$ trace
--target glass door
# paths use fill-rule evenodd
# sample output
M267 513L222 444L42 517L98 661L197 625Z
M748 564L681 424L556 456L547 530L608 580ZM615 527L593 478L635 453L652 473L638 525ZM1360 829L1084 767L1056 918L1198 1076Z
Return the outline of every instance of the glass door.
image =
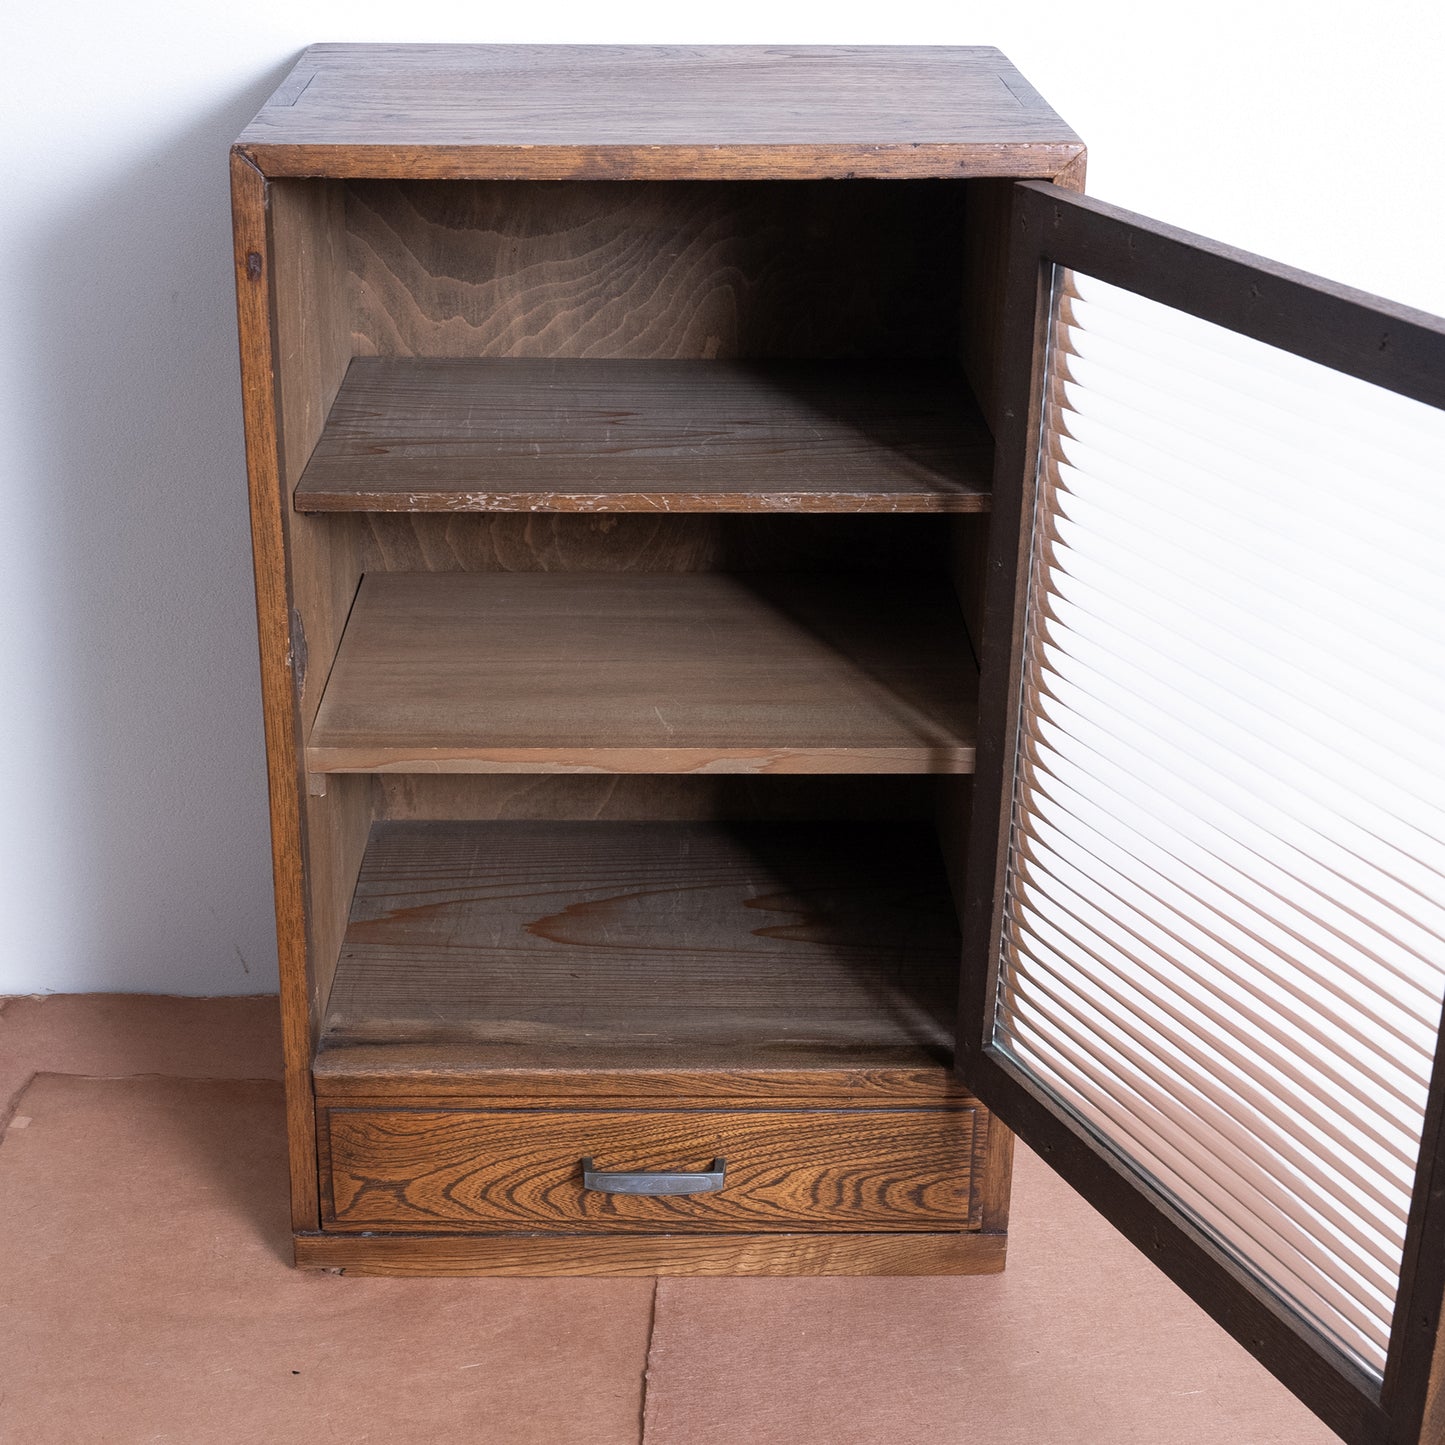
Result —
M1439 1059L1445 947L1445 322L1227 249L1042 183L1016 186L1007 301L1006 414L1001 428L984 656L977 799L967 895L960 1065L982 1099L1343 1436L1398 1445L1445 1437L1430 1387L1445 1280L1445 1064Z

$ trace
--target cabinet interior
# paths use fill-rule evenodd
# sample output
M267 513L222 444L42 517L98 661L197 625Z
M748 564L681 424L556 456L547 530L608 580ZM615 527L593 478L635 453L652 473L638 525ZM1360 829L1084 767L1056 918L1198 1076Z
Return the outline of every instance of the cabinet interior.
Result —
M972 751L1006 181L537 182L276 180L272 186L281 457L293 597L292 635L306 791L312 1013L322 1075L584 1065L598 1052L639 1062L700 1057L719 1067L948 1067L958 947L949 883L960 878ZM535 919L512 897L486 902L500 868L539 893Z

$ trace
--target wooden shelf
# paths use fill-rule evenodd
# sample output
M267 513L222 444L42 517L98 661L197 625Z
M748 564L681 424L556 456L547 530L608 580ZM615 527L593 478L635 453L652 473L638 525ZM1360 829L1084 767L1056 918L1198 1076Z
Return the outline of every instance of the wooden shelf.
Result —
M916 1069L938 1076L950 1059L960 943L937 844L926 825L525 822L377 823L368 842L322 1032L315 1073L329 1091L367 1078L413 1087L431 1077L497 1070Z
M309 772L550 772L959 773L973 770L977 678L957 601L944 582L886 575L573 574L367 574L357 596L305 751Z
M988 509L993 441L961 372L917 362L808 362L359 358L352 361L294 497L301 511L608 511L976 512Z

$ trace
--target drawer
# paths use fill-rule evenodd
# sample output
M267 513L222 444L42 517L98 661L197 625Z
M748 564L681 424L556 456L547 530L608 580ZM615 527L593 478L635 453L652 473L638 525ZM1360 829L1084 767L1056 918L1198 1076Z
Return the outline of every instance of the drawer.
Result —
M325 1225L334 1230L457 1232L589 1232L945 1231L971 1228L976 1123L973 1109L750 1111L501 1111L345 1108L326 1109L321 1136ZM619 1181L593 1178L594 1188L585 1188L582 1161L591 1158L595 1171L709 1172L718 1156L726 1160L720 1187L707 1192L647 1194L608 1192ZM693 1187L708 1181L680 1180L675 1185Z

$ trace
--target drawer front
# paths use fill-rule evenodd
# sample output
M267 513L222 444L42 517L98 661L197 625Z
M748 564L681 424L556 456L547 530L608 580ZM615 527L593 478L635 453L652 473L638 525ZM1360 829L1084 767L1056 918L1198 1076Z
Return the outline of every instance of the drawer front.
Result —
M975 1127L974 1110L643 1112L444 1111L358 1108L326 1110L322 1163L330 1185L323 1195L328 1229L416 1231L697 1232L961 1230L970 1227ZM709 1171L719 1155L727 1161L722 1186L713 1193L655 1194L610 1193L584 1187L582 1159L591 1158L595 1171Z

